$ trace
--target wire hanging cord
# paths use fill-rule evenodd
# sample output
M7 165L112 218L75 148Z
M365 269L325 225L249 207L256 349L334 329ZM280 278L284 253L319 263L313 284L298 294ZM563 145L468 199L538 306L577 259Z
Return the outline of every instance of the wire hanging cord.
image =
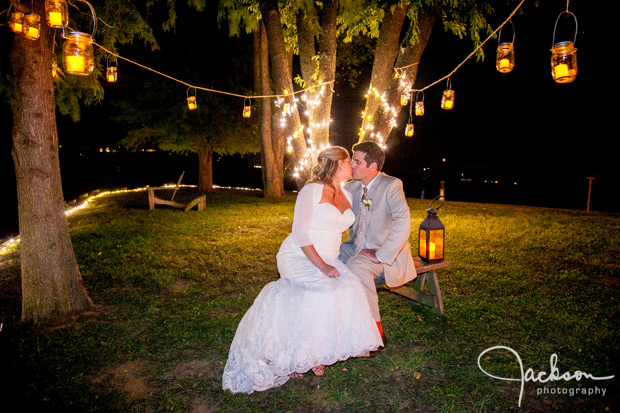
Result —
M193 85L181 80L146 66L117 54L111 51L95 42L92 43L109 54L152 72L189 87L195 89L237 97L244 98L258 99L259 98L279 98L306 92L308 90L326 85L333 85L334 80L324 82L301 90L295 91L291 94L271 95L244 95L198 86ZM333 93L333 87L331 89Z
M483 47L485 43L491 39L504 25L506 25L521 7L526 0L521 0L521 1L508 17L501 25L497 27L493 33L492 33L476 48L458 65L449 73L443 77L428 85L420 89L414 89L411 91L423 91L429 88L450 77L465 63L474 56L477 51Z

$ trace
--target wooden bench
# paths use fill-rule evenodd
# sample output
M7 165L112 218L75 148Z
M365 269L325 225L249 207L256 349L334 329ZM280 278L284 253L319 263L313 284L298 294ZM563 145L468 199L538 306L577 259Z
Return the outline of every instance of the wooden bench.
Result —
M428 263L424 262L419 259L414 259L417 274L417 278L411 282L411 288L406 284L402 286L394 288L385 287L390 291L401 295L413 300L416 305L422 304L433 308L435 312L440 315L444 314L443 302L440 288L436 272L439 269L447 266L448 262L444 261L432 263ZM425 283L428 288L428 292L424 291Z

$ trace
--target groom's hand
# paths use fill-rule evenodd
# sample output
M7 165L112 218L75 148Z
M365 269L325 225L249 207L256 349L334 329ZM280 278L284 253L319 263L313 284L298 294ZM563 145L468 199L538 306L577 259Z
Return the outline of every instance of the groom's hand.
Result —
M376 257L376 253L377 249L364 249L359 252L359 255L362 255L368 257L372 262L378 264L382 262Z

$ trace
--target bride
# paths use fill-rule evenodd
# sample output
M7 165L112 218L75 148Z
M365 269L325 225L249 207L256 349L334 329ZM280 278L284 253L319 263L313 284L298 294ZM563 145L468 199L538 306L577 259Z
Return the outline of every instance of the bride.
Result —
M341 184L352 177L349 154L345 148L334 146L322 151L318 157L318 164L313 170L313 179L300 190L296 201L291 235L284 240L277 255L277 262L280 278L264 287L240 322L231 345L223 376L223 388L235 393L251 393L283 385L292 377L300 377L311 369L317 375L323 375L324 366L353 357L363 356L383 345L380 335L359 281L338 258L342 233L354 223L355 217L351 209L351 195L342 188Z

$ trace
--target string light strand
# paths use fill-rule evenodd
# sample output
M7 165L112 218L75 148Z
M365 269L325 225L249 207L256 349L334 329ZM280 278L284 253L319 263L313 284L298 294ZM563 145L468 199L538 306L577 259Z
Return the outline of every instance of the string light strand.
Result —
M303 89L284 94L262 95L246 95L229 92L193 85L182 80L166 74L115 53L94 41L93 44L109 54L135 65L176 82L194 89L215 93L223 94L235 97L244 98L260 99L263 98L281 98L306 92L306 91L325 85L330 85L333 92L333 86L334 80L328 81Z

